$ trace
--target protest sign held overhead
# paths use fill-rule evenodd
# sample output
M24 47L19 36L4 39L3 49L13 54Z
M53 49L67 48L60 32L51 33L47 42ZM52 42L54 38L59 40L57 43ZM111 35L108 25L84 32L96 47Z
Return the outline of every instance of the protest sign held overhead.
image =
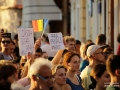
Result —
M65 49L65 47L63 43L62 33L48 33L48 36L51 47L51 50L54 51Z
M19 43L20 51L20 55L23 56L28 54L28 52L34 52L34 39L33 28L19 28L18 31Z

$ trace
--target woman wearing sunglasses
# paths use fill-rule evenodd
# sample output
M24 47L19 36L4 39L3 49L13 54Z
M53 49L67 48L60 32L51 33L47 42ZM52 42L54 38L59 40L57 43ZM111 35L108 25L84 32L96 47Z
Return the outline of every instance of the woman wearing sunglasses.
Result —
M60 65L53 66L52 69L52 74L54 77L54 79L53 90L62 90L63 85L67 84L66 83L66 70L64 66L59 64Z

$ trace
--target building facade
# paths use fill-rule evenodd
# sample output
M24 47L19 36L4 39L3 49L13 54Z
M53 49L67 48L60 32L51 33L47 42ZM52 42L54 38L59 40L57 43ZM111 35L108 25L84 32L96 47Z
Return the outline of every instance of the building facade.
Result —
M117 39L117 35L120 31L120 27L119 26L120 22L119 17L120 13L120 0L71 0L71 35L75 36L76 38L81 40L83 42L88 39L95 41L96 38L98 34L105 34L107 38L107 44L114 48L115 54L117 49L118 44Z

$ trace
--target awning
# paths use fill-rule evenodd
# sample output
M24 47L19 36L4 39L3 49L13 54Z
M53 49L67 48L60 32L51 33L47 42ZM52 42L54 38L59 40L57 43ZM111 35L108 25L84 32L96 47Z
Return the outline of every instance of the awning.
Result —
M53 0L24 0L23 3L23 13L22 22L22 26L20 27L32 27L31 23L31 19L32 20L42 19L49 18L49 20L62 20L62 13L60 9L58 8Z

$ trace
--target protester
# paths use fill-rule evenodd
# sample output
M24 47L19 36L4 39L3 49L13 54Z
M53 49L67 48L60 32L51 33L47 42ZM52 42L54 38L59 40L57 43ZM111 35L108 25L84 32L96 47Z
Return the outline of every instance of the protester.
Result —
M64 55L63 60L63 64L67 69L67 73L66 74L67 78L66 83L68 83L63 86L63 90L84 90L81 84L82 82L81 78L77 75L76 76L76 72L79 70L80 62L80 55L76 53L70 52L68 52Z
M42 55L41 57L47 59L48 59L48 55L46 51L45 53L43 50Z
M18 34L15 34L13 40L13 41L15 44L15 46L19 47L18 40Z
M3 33L2 36L1 47L2 49L0 53L0 60L4 59L7 60L12 60L12 58L9 54L9 52L11 41L11 33Z
M46 44L41 46L42 51L48 52L47 53L49 58L50 57L54 57L56 55L57 51L51 51L51 49L48 37L47 35L45 39L46 43Z
M14 61L15 58L16 59L20 59L21 58L19 52L19 47L15 46L15 48L12 54L11 55Z
M100 45L101 46L106 45L106 36L103 34L99 34L96 39L96 45Z
M76 40L75 48L77 53L80 55L80 50L81 42L78 40Z
M120 55L110 55L107 60L106 63L107 70L110 75L111 79L110 85L108 86L106 90L120 90Z
M117 42L119 43L117 51L117 55L120 55L120 32L117 37Z
M53 81L52 80L52 76L51 65L50 61L47 60L42 58L43 59L37 58L39 59L35 60L35 62L31 65L30 70L30 78L31 84L29 90L42 90L40 89L45 90L49 90L52 85Z
M12 61L14 58L12 56L14 52L15 46L15 44L12 40L9 46L9 52L8 50L10 57L11 55Z
M39 58L42 56L42 49L40 48L36 48L38 49L34 52L36 53L32 55L34 55L34 59Z
M63 50L58 50L58 51L55 56L52 60L52 64L55 65L61 63L59 62L63 62L61 61L62 59L61 58L63 57L65 53L69 51L72 52L76 52L75 45L76 41L74 37L70 36L65 36L64 39L65 45L65 49Z
M93 84L89 85L89 90L105 90L106 89L106 85L109 85L110 80L110 76L107 71L106 69L106 65L104 64L99 64L97 65L91 70L90 75L92 83Z
M89 61L86 53L89 46L94 45L94 43L88 43L90 44L85 44L85 46L84 46L82 51L80 51L84 54L81 55L83 60L81 61L80 66L80 71L82 72L85 67L89 65Z
M107 60L108 57L112 54L114 54L114 50L110 47L108 47L104 49L103 52L105 56L105 60Z
M53 86L53 90L62 90L63 85L67 84L66 83L66 68L62 65L58 64L58 65L52 67L52 75L54 76L54 80L53 84L54 82Z
M86 67L83 71L82 71L80 76L82 80L82 84L85 90L89 89L89 85L92 83L90 77L90 72L96 65L100 63L104 63L105 61L105 56L104 56L102 51L104 51L100 48L102 47L98 45L92 45L88 47L87 52L87 56L89 61L89 65L87 66Z
M11 84L15 81L17 80L17 72L16 68L11 64L13 63L7 62L4 61L4 64L3 62L1 63L0 61L0 90L11 90Z
M93 41L89 39L87 40L86 40L85 44L93 43Z

